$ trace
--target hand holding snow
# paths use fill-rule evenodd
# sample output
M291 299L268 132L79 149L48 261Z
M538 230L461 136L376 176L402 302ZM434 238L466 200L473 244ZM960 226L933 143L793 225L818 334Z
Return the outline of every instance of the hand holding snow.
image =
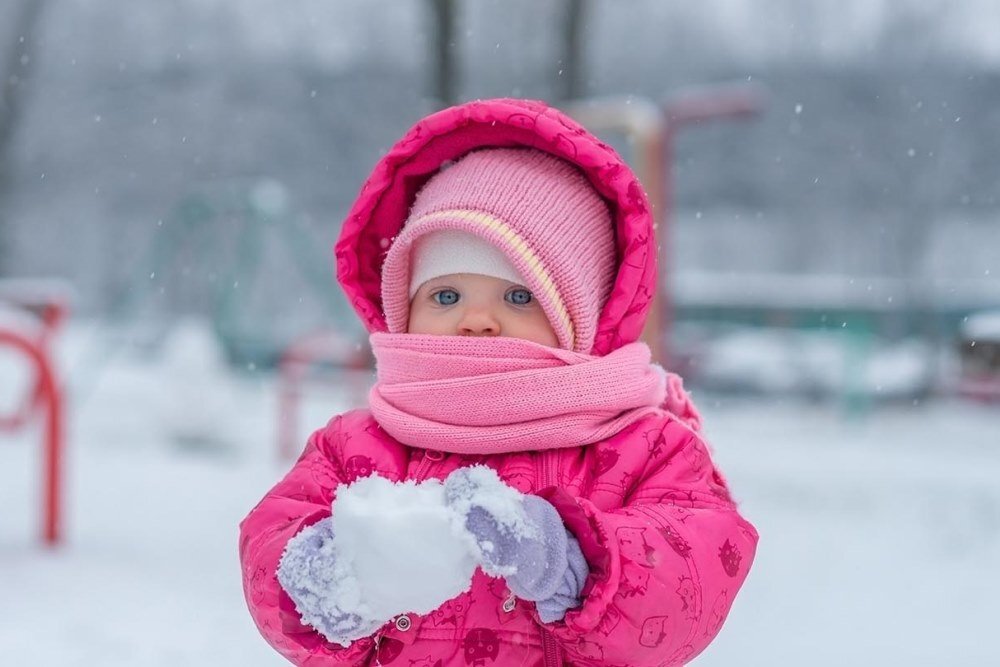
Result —
M526 515L524 503L525 496L502 482L493 470L485 466L473 466L456 470L449 475L443 484L448 507L458 515L473 539L476 555L485 572L494 576L511 575L517 571L515 559L518 544L523 541L537 542L540 537L538 526Z
M522 494L502 482L493 470L482 465L455 470L442 484L439 480L394 482L374 475L339 488L331 517L305 529L289 541L278 569L278 580L295 603L304 623L315 628L331 641L344 646L371 633L400 613L428 614L448 600L469 589L477 564L492 576L503 576L514 594L523 599L536 601L541 619L546 623L561 619L567 609L579 605L579 595L589 570L576 540L569 534L553 506L539 497Z
M561 621L567 609L579 606L579 596L590 570L576 539L565 527L556 509L548 501L533 495L523 495L502 483L493 471L482 466L458 469L445 480L445 491L449 504L465 518L465 526L477 542L480 563L486 573L504 577L511 591L519 598L535 601L542 622Z
M366 636L401 613L429 613L448 600L469 589L473 573L480 562L480 544L466 528L466 512L474 502L503 517L509 533L515 535L530 532L519 493L504 484L491 469L479 466L465 470L462 479L476 481L452 487L451 502L446 499L445 485L437 480L395 483L374 475L339 488L331 517L305 529L289 541L278 569L278 580L295 603L303 621L316 629L331 641L346 646L356 639Z

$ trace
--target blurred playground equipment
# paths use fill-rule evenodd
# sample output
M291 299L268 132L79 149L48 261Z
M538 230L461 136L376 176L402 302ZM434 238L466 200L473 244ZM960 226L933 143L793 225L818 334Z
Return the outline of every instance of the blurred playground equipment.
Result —
M0 279L0 348L6 348L26 360L34 376L28 383L23 402L9 414L0 414L0 431L12 432L25 429L40 415L43 421L43 456L41 494L42 525L41 536L46 546L54 546L62 540L61 512L64 423L64 396L51 344L68 314L69 290L66 285L53 281Z
M671 300L669 255L673 220L674 194L673 172L674 146L677 135L684 127L722 119L746 118L762 112L767 94L761 87L744 84L725 84L682 91L667 96L658 102L640 97L587 99L572 105L568 112L589 129L600 135L611 133L623 134L627 144L623 153L645 188L655 220L654 224L657 231L659 275L658 287L643 337L653 352L654 359L666 367L671 365L670 337L674 314Z
M288 195L281 183L267 180L235 186L220 192L191 194L177 205L150 246L147 256L137 266L142 278L177 275L183 252L191 265L217 267L213 280L203 283L200 289L210 291L209 320L231 363L252 368L278 368L278 438L280 456L289 457L302 445L297 439L301 396L307 382L345 383L352 397L368 389L363 374L340 371L360 371L371 366L363 333L334 283L331 242L329 248L318 246L299 224L288 201ZM253 290L267 284L261 277L265 238L276 238L286 253L285 265L294 266L304 280L310 295L319 299L328 325L305 334L295 333L282 338L275 325L289 318L293 307L289 298L284 300L289 310L263 321L246 314L246 302ZM122 320L133 316L147 301L154 284L149 280L134 281L146 287L129 291L116 300L115 319ZM235 252L226 250L230 240L237 245ZM338 372L326 373L332 367Z
M291 206L286 188L276 181L265 179L247 183L234 183L185 196L161 223L145 254L135 262L134 276L111 301L110 318L114 324L136 320L138 312L156 303L165 283L175 298L201 303L231 362L260 368L274 366L280 357L275 333L281 328L295 328L288 323L296 313L293 300L283 298L284 312L267 314L270 320L262 323L260 314L248 314L249 295L268 286L264 251L284 252L281 267L291 267L305 283L310 297L334 320L347 321L348 306L333 285L332 248L317 244ZM204 275L192 276L190 266L204 270Z
M1000 306L1000 295L934 294L932 289L914 289L902 280L883 277L806 275L736 275L688 271L679 275L670 260L676 223L674 152L678 134L716 120L749 118L765 110L767 93L762 87L738 82L677 91L657 101L638 97L583 99L568 109L579 121L617 147L633 167L645 187L656 219L660 267L659 286L644 336L658 361L705 388L755 392L785 392L816 397L836 397L853 415L864 411L876 400L911 400L930 393L954 391L955 378L946 358L964 321L979 308ZM966 342L961 384L965 395L983 395L992 381L969 368L981 366L989 345L978 350Z

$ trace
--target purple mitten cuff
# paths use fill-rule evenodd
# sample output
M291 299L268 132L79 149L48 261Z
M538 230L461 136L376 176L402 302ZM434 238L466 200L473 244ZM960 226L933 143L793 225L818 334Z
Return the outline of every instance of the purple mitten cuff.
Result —
M567 528L567 566L559 586L553 595L548 598L537 601L536 606L540 620L544 623L550 623L562 620L567 610L580 606L581 593L589 574L589 567L577 541Z

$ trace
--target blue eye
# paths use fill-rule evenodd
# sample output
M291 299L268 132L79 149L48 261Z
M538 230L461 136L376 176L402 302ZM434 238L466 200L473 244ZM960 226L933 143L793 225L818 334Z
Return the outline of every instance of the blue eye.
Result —
M452 289L448 289L446 288L434 293L431 298L439 305L445 306L452 305L459 300L459 296L458 292Z
M506 297L507 301L516 305L528 305L533 299L533 295L529 290L522 288L516 288L507 292Z

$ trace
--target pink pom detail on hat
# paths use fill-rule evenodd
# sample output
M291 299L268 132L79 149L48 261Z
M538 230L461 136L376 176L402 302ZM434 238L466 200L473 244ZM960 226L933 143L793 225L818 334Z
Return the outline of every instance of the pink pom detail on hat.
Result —
M473 151L432 177L417 194L406 225L390 247L382 268L382 300L388 329L393 334L407 331L412 280L416 284L413 249L419 239L430 233L451 230L472 234L500 250L540 303L563 348L586 353L592 348L599 314L610 294L617 266L612 217L605 202L578 168L560 158L530 148L498 148Z

